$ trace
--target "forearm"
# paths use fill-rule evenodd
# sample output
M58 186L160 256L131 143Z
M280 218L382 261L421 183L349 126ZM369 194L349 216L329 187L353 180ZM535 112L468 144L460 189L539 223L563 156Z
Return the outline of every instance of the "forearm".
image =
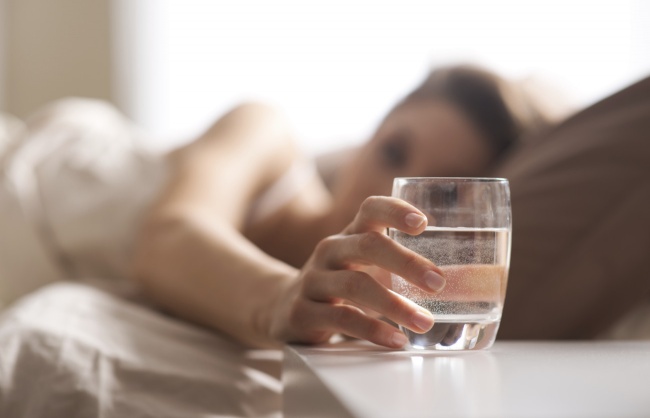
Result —
M268 334L268 316L279 294L297 275L297 270L267 255L248 241L237 231L226 223L215 221L214 217L196 211L179 217L151 219L145 227L134 264L134 275L145 291L153 300L180 317L223 332L246 344L256 346L269 346L275 343Z
M237 107L219 120L198 140L174 153L171 158L172 175L168 185L147 215L137 241L134 262L134 275L148 295L179 316L224 332L244 342L257 345L266 344L263 328L264 313L284 281L295 275L293 269L266 254L245 238L241 233L250 204L257 194L282 174L298 155L290 136L288 125L276 111L263 105L250 104Z

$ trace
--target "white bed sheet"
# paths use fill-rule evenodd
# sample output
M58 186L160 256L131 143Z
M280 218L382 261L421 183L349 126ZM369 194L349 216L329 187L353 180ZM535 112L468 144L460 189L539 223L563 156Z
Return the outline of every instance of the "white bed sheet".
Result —
M280 352L275 350L254 350L246 349L216 334L166 316L148 308L125 300L88 285L69 283L58 283L44 288L24 298L0 316L0 417L23 418L122 417L281 417Z

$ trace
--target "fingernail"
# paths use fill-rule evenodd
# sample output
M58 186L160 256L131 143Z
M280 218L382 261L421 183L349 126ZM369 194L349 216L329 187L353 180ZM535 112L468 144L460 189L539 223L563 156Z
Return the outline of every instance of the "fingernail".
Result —
M443 289L445 285L446 281L442 276L437 273L433 271L428 271L424 276L424 281L427 286L432 290L437 292Z
M397 347L401 347L405 346L408 342L408 340L406 336L402 333L398 331L395 331L392 336L391 338L391 342L393 346Z
M413 315L412 322L413 324L423 331L427 331L432 328L434 323L434 319L432 315L427 311L426 312L422 311L418 311Z
M427 221L427 219L421 215L420 215L416 213L409 213L405 218L405 222L409 227L416 228L420 226L425 222Z

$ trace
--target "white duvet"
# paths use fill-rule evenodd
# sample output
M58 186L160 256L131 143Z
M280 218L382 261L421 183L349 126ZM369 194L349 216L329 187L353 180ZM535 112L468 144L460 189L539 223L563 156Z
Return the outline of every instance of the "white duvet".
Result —
M0 418L147 417L262 417L276 415L280 410L279 353L247 350L214 333L174 319L132 301L138 293L127 276L129 256L141 215L164 183L167 167L164 159L143 147L141 134L113 108L104 103L77 99L57 102L26 121L23 129L0 132L0 269L0 306L10 306L0 317Z
M261 417L280 416L281 401L280 366L280 352L273 350L252 350L243 348L216 334L171 318L87 285L63 283L48 286L23 299L0 316L0 418L152 417Z

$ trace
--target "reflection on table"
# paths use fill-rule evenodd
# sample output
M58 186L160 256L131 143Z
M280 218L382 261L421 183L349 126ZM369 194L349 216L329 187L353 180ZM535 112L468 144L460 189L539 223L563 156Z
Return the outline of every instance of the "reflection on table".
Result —
M292 346L285 349L284 379L285 417L464 417L570 417L585 416L629 417L650 416L650 342L499 342L489 351L458 352L390 351L364 342L356 341L317 347Z

